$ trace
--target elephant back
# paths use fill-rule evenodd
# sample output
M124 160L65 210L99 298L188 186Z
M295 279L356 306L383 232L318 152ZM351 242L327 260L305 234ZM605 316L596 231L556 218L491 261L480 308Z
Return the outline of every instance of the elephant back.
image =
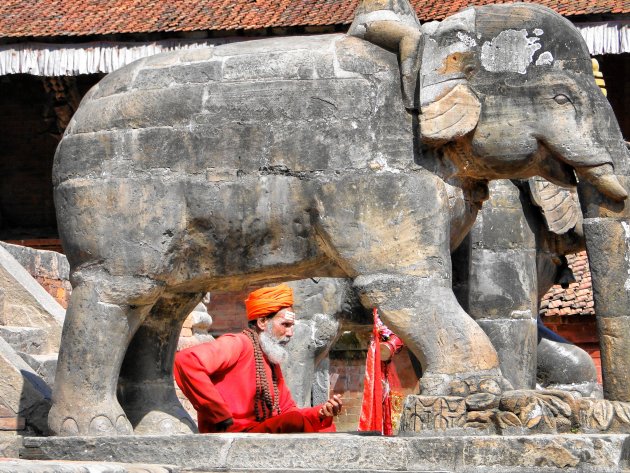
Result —
M126 178L157 170L166 170L179 176L210 172L219 169L222 174L256 172L262 169L287 169L299 172L364 166L373 155L394 155L402 146L406 161L413 162L411 119L402 106L397 62L394 54L362 40L336 34L323 36L274 38L239 42L208 48L171 52L143 59L108 75L87 94L70 124L56 155L54 173L55 186L69 179L90 177Z

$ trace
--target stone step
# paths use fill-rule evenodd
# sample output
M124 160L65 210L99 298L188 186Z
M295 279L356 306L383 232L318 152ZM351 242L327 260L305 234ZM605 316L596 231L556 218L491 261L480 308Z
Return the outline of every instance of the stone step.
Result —
M173 465L176 471L284 473L306 473L343 472L347 473L404 471L441 473L547 473L561 471L588 473L622 473L629 468L630 434L568 434L550 435L427 437L384 437L338 433L332 434L206 434L92 437L24 437L19 458L41 460L108 461Z
M58 353L40 354L33 354L18 352L18 353L27 364L38 374L39 374L42 378L52 389L53 387L58 357Z
M0 473L173 473L173 468L166 466L147 464L128 464L112 462L83 462L61 461L31 461L15 459L0 459Z
M43 354L49 352L49 346L47 340L47 334L46 329L35 327L11 326L3 325L0 328L0 337L4 339L16 352L21 352L36 355Z

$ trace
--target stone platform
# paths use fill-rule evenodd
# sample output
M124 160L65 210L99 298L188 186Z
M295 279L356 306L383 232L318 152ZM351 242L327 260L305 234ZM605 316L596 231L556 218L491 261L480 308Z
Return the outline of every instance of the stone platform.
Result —
M576 434L519 436L397 437L385 437L338 433L334 434L305 434L283 435L259 434L199 434L168 436L69 437L25 438L19 455L23 459L53 461L93 462L162 465L168 472L310 472L392 472L397 471L459 473L542 473L573 472L596 473L630 473L630 434Z

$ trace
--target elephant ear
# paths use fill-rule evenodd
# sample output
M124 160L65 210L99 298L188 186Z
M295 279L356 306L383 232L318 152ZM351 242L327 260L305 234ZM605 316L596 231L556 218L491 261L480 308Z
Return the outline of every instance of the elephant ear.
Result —
M433 142L445 142L454 140L462 137L471 131L476 127L480 117L481 105L479 100L470 87L464 84L459 84L441 98L421 108L420 123L421 136L423 140Z
M558 186L540 177L536 176L529 179L529 187L533 202L540 207L548 229L552 232L559 235L563 234L576 227L579 223L581 219L581 214L576 190Z

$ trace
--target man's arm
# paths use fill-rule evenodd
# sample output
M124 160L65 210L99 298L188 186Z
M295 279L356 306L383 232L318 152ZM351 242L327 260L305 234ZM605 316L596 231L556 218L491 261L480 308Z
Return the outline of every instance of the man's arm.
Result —
M210 376L216 373L227 370L236 364L242 351L242 343L239 338L231 335L225 335L212 342L201 344L181 351L176 354L174 366L174 376L179 387L198 412L203 412L209 422L216 424L219 431L222 426L226 429L231 425L232 415L225 401L212 382Z

